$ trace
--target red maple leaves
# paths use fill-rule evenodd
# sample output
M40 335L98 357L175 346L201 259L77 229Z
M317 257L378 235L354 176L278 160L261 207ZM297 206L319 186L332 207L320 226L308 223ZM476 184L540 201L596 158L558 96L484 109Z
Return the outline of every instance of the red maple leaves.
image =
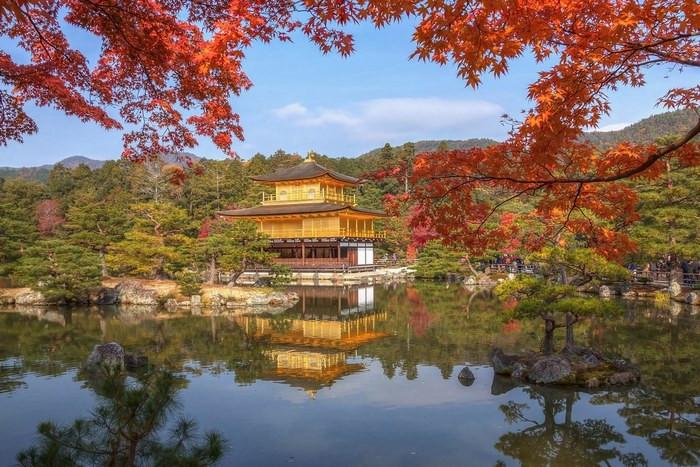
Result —
M581 140L583 131L596 126L610 110L608 94L622 86L641 87L648 67L700 68L700 5L694 0L521 0L515 1L377 0L355 1L301 0L215 0L201 3L184 0L10 0L0 2L0 32L20 53L0 52L0 145L36 131L36 125L24 111L26 102L55 107L68 114L110 128L124 128L125 157L136 159L192 147L202 135L231 155L234 139L244 139L239 116L232 107L231 98L253 85L243 69L246 48L256 41L289 40L297 30L306 35L325 53L335 50L344 55L353 52L353 38L338 27L367 19L378 26L410 17L417 23L414 35L417 59L456 64L457 72L471 86L478 87L484 74L506 75L511 61L529 53L546 68L527 90L533 106L514 124L508 139L495 147L418 157L413 175L418 212L415 225L427 225L449 240L477 250L500 243L537 219L543 227L523 241L561 241L565 233L587 236L593 245L612 258L631 247L620 228L635 220L635 195L622 180L636 176L653 177L660 173L663 161L676 158L684 165L700 164L700 148L690 140L700 133L700 122L675 142L658 148L626 143L602 152ZM658 100L667 108L699 108L700 85L687 88L670 90ZM100 49L93 59L71 45L64 31L70 27L86 31ZM523 213L508 223L501 217L503 205L526 196L533 201L535 217Z

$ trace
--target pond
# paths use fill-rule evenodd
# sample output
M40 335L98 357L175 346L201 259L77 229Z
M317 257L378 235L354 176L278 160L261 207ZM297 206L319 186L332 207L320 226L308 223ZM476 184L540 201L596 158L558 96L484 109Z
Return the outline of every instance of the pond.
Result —
M0 465L13 465L17 454L37 441L36 426L46 420L65 425L80 417L89 417L100 398L81 366L96 343L118 341L128 350L146 354L151 363L185 377L176 395L182 414L196 421L201 431L217 430L229 445L221 465L477 465L695 465L700 459L700 317L689 308L638 301L624 302L625 316L581 324L576 338L612 354L621 355L642 366L643 385L622 390L584 391L516 385L494 375L488 363L490 350L496 345L510 351L538 348L538 323L503 322L500 305L486 292L471 292L459 287L433 283L417 283L405 285L298 289L301 299L295 307L281 314L199 316L150 312L137 309L7 309L0 313ZM459 382L458 373L467 365L477 378L469 387Z

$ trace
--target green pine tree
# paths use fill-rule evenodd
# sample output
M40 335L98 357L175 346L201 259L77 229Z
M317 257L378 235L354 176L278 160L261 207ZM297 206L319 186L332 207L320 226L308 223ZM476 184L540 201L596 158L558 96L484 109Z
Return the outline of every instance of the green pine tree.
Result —
M181 269L190 263L190 251L192 243L193 225L186 211L168 202L149 202L132 205L129 209L132 216L133 227L124 234L124 239L109 246L106 259L108 267L115 272L123 274L132 274L152 278L163 278Z
M62 240L41 240L35 245L27 249L17 265L13 273L13 280L21 285L27 286L39 291L50 301L67 302L86 301L89 289L100 285L100 269L98 256L90 251Z

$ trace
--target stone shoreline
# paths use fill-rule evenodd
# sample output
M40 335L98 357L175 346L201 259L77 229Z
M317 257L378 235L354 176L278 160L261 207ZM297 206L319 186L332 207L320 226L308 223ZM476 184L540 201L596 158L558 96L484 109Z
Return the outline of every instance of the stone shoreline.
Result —
M282 310L292 307L299 299L296 293L264 287L235 287L206 285L202 287L202 294L186 297L179 294L178 287L174 281L152 281L136 279L106 279L101 286L91 291L85 305L129 305L149 307L163 307L167 310L174 311L179 308L192 309L205 308L252 309L260 307ZM40 292L25 288L0 288L0 305L7 305L35 307L58 305L48 301Z

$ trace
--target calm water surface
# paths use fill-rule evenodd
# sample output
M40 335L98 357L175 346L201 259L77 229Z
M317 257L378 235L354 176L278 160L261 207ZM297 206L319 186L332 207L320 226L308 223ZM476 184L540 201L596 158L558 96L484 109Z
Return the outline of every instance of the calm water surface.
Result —
M36 425L46 420L64 424L88 415L99 400L81 366L95 343L117 341L130 350L147 354L151 362L185 376L187 383L178 395L183 414L197 421L201 430L218 430L231 446L222 465L474 465L695 465L700 458L700 318L687 308L628 301L624 317L581 325L578 340L631 359L643 368L644 385L628 390L590 392L516 385L494 376L487 360L492 345L514 350L537 347L537 326L526 323L502 323L499 305L486 293L476 293L442 284L420 283L387 287L300 289L301 301L292 309L277 315L203 317L152 313L141 309L4 310L0 315L0 465L13 465L16 454L36 441ZM456 376L467 365L477 378L471 386L462 385Z

